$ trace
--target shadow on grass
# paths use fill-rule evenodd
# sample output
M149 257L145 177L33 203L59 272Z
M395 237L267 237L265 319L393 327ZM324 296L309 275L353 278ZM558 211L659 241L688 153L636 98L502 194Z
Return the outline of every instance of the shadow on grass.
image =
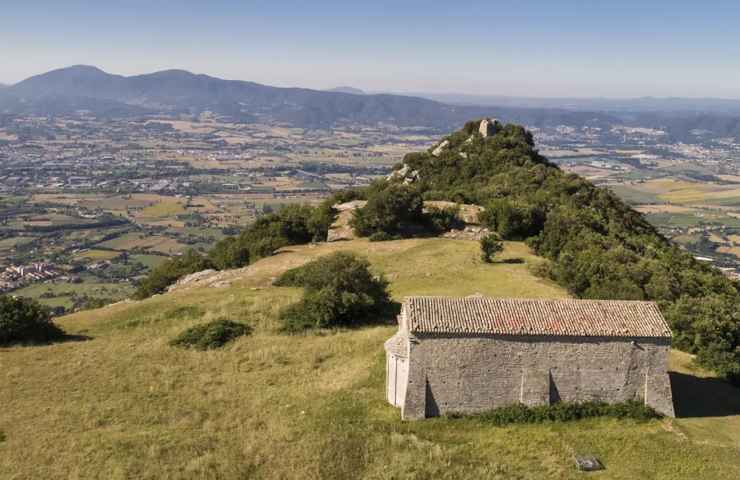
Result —
M30 341L15 341L4 343L0 343L0 348L19 347L47 346L57 344L72 342L80 342L89 341L94 338L86 335L69 334L65 334L61 336L53 339Z
M716 378L704 378L677 372L669 372L672 390L675 413L678 418L711 417L718 417L740 415L740 388L736 388L726 382Z
M496 261L495 263L508 264L521 264L525 263L524 259L520 258L510 258L508 259L504 259Z

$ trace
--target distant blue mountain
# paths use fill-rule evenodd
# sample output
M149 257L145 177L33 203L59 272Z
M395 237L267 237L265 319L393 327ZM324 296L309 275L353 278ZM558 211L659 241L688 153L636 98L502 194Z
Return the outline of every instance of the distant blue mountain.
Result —
M328 90L326 91L333 92L346 93L358 95L363 95L367 94L363 90L356 88L348 86L340 86Z
M720 135L740 137L740 101L711 99L658 99L648 98L629 100L591 99L548 99L451 95L438 95L433 98L392 94L367 94L351 87L339 87L328 92L301 88L279 88L246 81L226 80L181 70L167 70L144 75L126 76L110 74L92 66L78 65L41 74L0 90L0 114L69 114L83 110L102 117L138 116L164 113L193 114L209 111L225 116L236 122L275 122L308 128L327 128L352 123L373 125L381 123L404 127L421 127L436 131L447 131L473 118L493 117L534 127L566 125L578 128L585 126L606 128L618 124L666 129L675 139L691 138L691 131L704 130Z

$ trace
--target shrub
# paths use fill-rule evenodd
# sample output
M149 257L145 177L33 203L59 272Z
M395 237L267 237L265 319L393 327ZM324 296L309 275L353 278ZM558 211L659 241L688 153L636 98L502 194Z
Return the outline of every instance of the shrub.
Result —
M45 342L63 337L64 331L53 323L48 309L44 307L34 300L26 298L6 296L0 296L0 345L24 342Z
M193 348L199 350L208 350L222 347L227 343L241 336L247 335L251 333L251 328L247 325L227 320L220 319L206 324L198 325L187 329L170 342L170 345L187 348Z
M213 267L212 262L192 249L181 256L173 258L163 263L151 271L149 275L140 283L134 295L136 299L144 299L156 294L162 293L171 285L183 276L205 270Z
M390 235L397 235L405 233L408 229L423 222L423 199L418 190L409 186L392 184L379 191L373 193L369 195L367 204L363 208L356 210L351 223L357 233L362 236L370 236L381 231Z
M387 287L387 281L381 277L374 277L369 269L369 262L350 253L338 252L320 258L301 267L286 271L273 283L277 286L305 287L304 296L300 301L283 309L279 315L286 331L298 331L310 328L321 328L359 325L382 315L390 303Z
M602 402L586 402L580 403L560 402L555 404L530 407L520 404L516 404L495 409L475 416L485 422L500 426L519 423L534 423L571 421L596 417L609 417L623 419L627 418L642 421L659 418L662 416L650 407L641 402L635 401L611 404Z
M495 255L503 250L503 244L495 234L490 234L485 236L480 239L481 257L482 260L487 263L491 263L492 259Z

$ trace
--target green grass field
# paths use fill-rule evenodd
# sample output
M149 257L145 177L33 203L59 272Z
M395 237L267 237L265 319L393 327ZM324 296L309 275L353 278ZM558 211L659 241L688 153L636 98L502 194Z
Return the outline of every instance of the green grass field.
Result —
M374 270L388 276L395 299L414 294L564 297L568 294L554 284L532 277L527 267L536 260L522 243L508 243L500 262L489 265L479 262L477 243L438 239L370 243L365 241L294 247L233 274L229 288L188 288L140 302L121 304L60 319L59 323L71 334L90 337L47 346L0 348L4 388L0 388L0 430L6 439L0 443L0 470L2 478L163 479L319 478L324 479L438 479L459 478L527 479L740 479L740 395L737 390L689 367L690 357L676 353L672 359L676 408L684 418L639 422L602 419L565 423L495 427L475 418L401 422L399 411L384 402L384 341L396 331L393 325L285 336L278 331L277 315L281 307L299 298L299 289L270 287L271 280L282 271L334 250L350 250L370 257ZM223 317L251 324L256 331L219 351L199 352L171 348L167 342L189 326ZM587 475L574 471L573 454L594 453L606 464L606 471Z
M122 299L132 294L133 289L130 285L117 283L104 283L92 281L88 279L83 283L78 284L66 283L36 283L18 290L13 291L13 295L37 299L42 304L52 307L62 306L70 309L73 305L70 295L74 293L78 295L85 295L98 298L105 298Z
M164 262L168 260L168 257L159 255L135 254L130 257L131 261L139 262L151 269L156 267Z

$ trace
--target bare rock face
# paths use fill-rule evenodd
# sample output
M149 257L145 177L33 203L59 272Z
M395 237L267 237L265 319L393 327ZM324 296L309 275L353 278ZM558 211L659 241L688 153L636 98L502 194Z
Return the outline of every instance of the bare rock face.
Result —
M399 169L394 171L386 177L387 180L392 181L397 180L401 180L404 185L407 185L413 183L419 179L419 173L417 169L412 171L410 165L405 164Z
M500 123L495 119L485 119L481 121L479 128L479 133L485 138L496 134L500 129Z
M187 285L191 285L200 283L218 273L216 270L208 269L188 275L187 275L179 279L175 284L170 286L167 291L170 292L178 289L182 287Z
M433 156L437 157L442 153L444 149L448 147L450 143L449 140L445 140L439 144L432 152Z
M478 241L482 238L489 235L491 231L484 227L473 225L467 225L461 230L454 229L444 233L441 237L458 240L471 240Z

